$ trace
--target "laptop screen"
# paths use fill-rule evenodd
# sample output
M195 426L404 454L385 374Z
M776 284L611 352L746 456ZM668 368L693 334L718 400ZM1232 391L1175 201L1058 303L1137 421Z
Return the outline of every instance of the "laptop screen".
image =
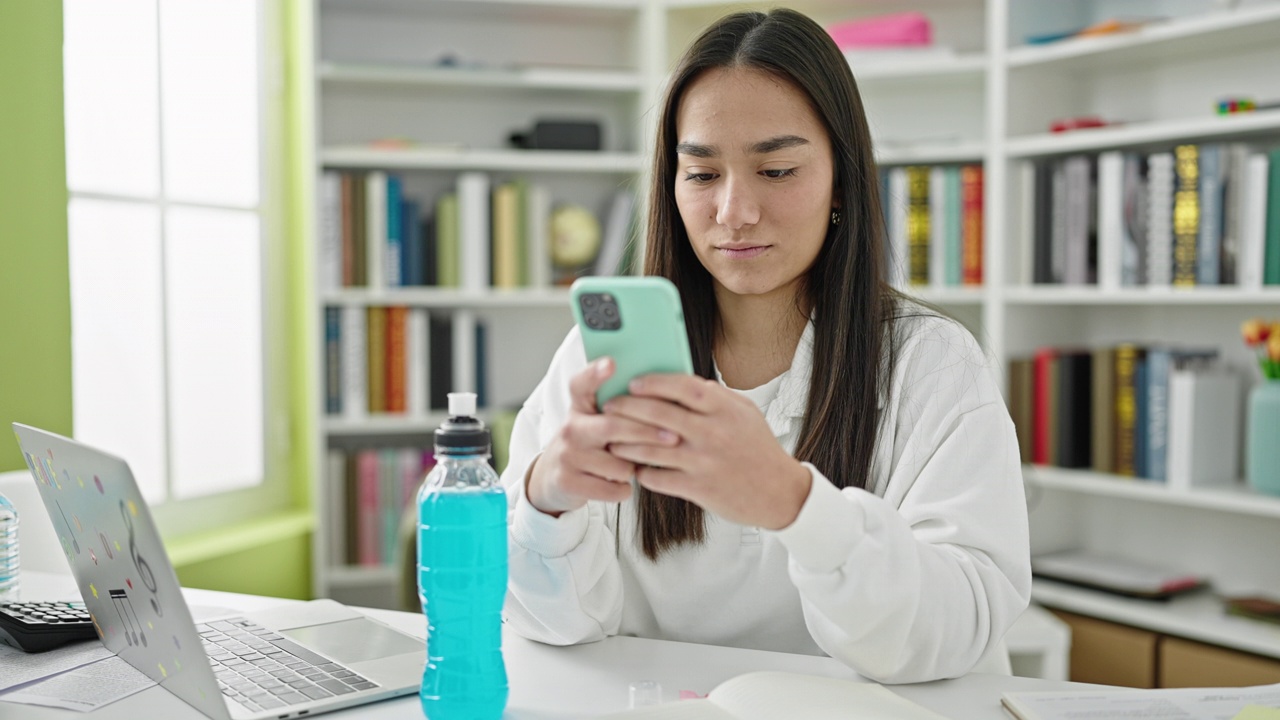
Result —
M123 460L64 437L15 423L13 430L61 542L85 604L105 645L121 658L206 715L221 719L229 716L175 574L147 506L128 467Z

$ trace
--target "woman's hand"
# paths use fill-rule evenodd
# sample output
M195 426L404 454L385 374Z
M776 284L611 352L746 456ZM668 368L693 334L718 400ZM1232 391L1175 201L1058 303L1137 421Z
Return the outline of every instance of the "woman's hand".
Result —
M680 438L678 444L614 442L609 449L613 457L636 464L639 483L652 491L684 498L734 523L781 530L795 520L811 487L811 473L781 447L758 408L748 399L711 380L684 375L664 374L640 377L629 385L630 395L614 398L605 404L604 416L666 430Z
M601 414L596 407L596 392L616 369L611 358L603 358L591 363L570 381L571 406L569 416L556 436L536 461L528 477L526 491L530 503L540 511L554 516L584 506L588 500L621 502L630 497L632 490L630 481L636 471L635 464L608 452L610 444L624 443L634 447L671 447L679 440L675 435L637 420Z

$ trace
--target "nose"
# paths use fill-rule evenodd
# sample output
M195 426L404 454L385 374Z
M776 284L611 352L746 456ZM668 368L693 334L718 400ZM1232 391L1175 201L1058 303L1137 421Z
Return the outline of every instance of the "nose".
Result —
M746 180L725 177L725 182L721 183L722 192L718 202L716 222L732 230L737 230L745 226L757 223L760 217L760 205Z

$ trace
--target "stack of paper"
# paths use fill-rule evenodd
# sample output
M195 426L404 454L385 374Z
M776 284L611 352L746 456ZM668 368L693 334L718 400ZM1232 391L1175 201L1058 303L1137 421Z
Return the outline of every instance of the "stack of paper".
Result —
M1038 556L1032 559L1032 568L1035 575L1133 596L1157 598L1196 588L1203 584L1203 578L1185 572L1121 558L1080 551L1069 551Z
M783 672L754 672L738 676L720 684L705 697L639 708L609 716L613 720L776 720L780 718L803 718L807 720L943 720L941 716L896 694L882 686L870 683Z
M1128 720L1144 718L1160 718L1176 720L1193 720L1205 718L1239 719L1249 717L1267 717L1267 709L1280 708L1280 684L1239 688L1209 688L1149 690L1103 689L1085 691L1004 693L1001 704L1018 720Z

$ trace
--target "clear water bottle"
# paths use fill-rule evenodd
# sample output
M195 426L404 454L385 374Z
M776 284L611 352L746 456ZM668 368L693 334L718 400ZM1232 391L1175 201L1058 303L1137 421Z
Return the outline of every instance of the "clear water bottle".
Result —
M14 506L4 495L0 494L0 601L18 601L19 579L19 521L17 512Z
M498 476L489 463L491 447L490 432L475 416L475 393L449 393L449 417L435 433L435 464L418 492L418 590L427 624L427 657L419 696L427 720L486 720L500 718L508 700L508 683L501 648L501 614L507 587L507 547L506 498Z

